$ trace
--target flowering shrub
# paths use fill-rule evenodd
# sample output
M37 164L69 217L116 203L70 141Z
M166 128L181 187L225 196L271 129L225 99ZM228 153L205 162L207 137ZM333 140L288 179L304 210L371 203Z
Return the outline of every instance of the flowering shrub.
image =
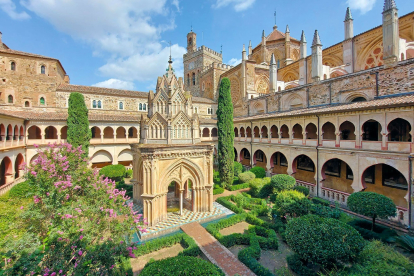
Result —
M87 159L82 158L81 146L76 149L69 144L54 144L43 151L39 150L39 156L27 169L27 182L30 186L33 202L27 206L21 216L22 227L27 227L27 232L21 239L8 243L6 251L7 256L4 275L38 274L51 276L56 275L100 275L111 274L125 266L119 265L125 257L135 257L133 253L132 234L137 230L145 231L142 227L142 216L132 211L132 203L126 204L125 190L117 190L112 180L99 175L97 171L89 168Z

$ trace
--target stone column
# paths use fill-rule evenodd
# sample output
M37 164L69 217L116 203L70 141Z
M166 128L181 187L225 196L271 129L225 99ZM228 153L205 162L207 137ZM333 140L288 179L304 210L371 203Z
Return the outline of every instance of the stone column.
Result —
M180 190L180 216L183 215L183 190Z

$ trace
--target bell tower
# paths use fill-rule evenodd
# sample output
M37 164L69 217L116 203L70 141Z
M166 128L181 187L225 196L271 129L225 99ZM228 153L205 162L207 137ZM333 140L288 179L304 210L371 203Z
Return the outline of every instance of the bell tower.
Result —
M197 34L192 31L191 32L187 34L187 51L188 53L195 52L197 48L196 42L196 38Z

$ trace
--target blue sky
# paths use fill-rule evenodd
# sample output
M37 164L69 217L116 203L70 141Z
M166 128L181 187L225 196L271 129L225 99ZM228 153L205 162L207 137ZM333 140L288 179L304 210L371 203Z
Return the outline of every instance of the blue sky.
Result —
M237 63L241 57L242 46L251 40L254 47L260 42L262 30L268 35L274 24L274 11L277 10L277 21L278 29L284 31L288 23L293 38L300 38L301 30L305 31L309 48L315 28L319 31L323 47L328 47L343 40L343 23L346 7L350 5L354 21L354 33L358 34L381 24L383 0L292 0L288 1L274 0L102 0L0 0L0 30L3 34L3 42L13 49L39 54L59 59L70 77L72 84L91 85L143 91L154 90L157 77L165 72L169 53L168 41L171 41L174 66L178 75L183 75L182 56L186 51L186 35L192 26L197 35L197 46L204 45L219 52L223 44L223 63ZM401 16L414 10L411 0L395 0Z

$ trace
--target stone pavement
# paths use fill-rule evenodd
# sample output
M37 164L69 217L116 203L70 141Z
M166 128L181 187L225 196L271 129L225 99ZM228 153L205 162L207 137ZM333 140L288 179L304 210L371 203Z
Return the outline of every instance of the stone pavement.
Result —
M226 275L232 276L236 274L242 276L255 276L255 274L251 271L232 254L227 248L222 245L211 235L197 222L194 222L181 226L181 229L187 234L192 237L205 255L211 262L217 265L224 271Z

